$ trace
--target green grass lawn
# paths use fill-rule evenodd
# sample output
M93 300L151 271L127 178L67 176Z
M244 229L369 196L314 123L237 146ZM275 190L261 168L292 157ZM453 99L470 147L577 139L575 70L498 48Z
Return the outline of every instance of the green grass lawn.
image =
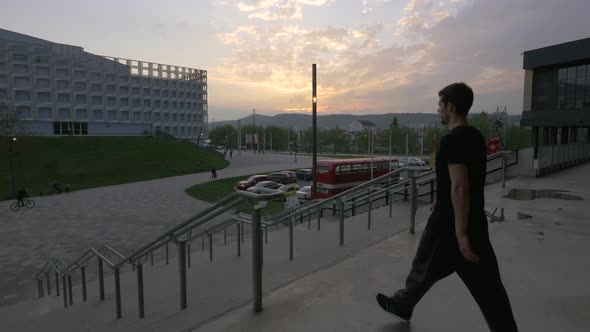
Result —
M76 190L195 173L209 171L213 168L220 169L227 167L229 163L220 156L204 150L198 150L195 145L187 142L178 142L172 139L148 137L91 137L73 136L69 137L20 137L13 145L13 156L16 184L16 188L27 187L30 195L49 194L49 181L56 178L62 185L71 184L71 190ZM11 197L11 189L8 156L8 142L6 138L1 138L0 147L0 199L7 199Z
M239 177L227 178L203 183L195 185L186 189L186 193L195 198L201 200L212 203L215 203L224 197L235 191L234 186L238 181L246 179L248 176L241 176ZM262 210L262 216L271 215L279 212L284 209L284 202L273 201L269 201L267 207ZM241 211L250 214L251 212L251 205L246 203L239 205L237 208Z

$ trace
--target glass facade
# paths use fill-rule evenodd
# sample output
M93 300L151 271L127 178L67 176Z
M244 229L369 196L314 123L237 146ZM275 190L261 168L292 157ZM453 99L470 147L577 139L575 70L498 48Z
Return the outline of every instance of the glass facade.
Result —
M576 110L586 109L590 110L590 65L581 65L572 67L558 69L558 81L557 104L557 110Z

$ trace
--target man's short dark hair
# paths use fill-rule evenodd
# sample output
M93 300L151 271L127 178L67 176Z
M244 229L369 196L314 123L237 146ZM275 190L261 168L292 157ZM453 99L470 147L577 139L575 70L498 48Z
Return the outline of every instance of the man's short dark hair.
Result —
M459 115L467 116L467 115L473 103L474 97L473 91L466 83L460 82L462 83L454 83L447 86L438 92L438 95L441 99L445 106L450 102L456 106L456 110Z

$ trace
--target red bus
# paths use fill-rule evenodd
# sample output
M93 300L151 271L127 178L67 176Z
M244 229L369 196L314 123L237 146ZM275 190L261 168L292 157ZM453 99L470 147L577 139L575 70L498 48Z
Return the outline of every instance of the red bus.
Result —
M392 171L399 168L399 163L398 159L380 158L359 158L355 159L342 159L320 160L317 161L318 169L317 175L318 183L318 198L327 198L371 180L371 165L373 165L373 178L376 178L389 172L390 166ZM400 179L398 174L396 179Z

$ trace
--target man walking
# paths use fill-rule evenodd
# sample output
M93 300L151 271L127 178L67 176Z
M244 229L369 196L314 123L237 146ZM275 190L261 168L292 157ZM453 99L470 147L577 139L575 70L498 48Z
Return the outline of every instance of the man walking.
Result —
M496 257L489 238L487 220L484 209L484 191L486 171L486 151L485 140L477 129L468 125L466 117L473 102L473 91L464 83L454 83L439 91L438 112L442 123L448 125L450 132L441 139L439 150L436 155L437 199L424 231L406 283L406 288L399 290L391 297L380 293L377 297L378 304L388 312L406 321L410 320L415 306L431 287L438 281L456 272L465 284L481 310L491 332L515 332L517 328L507 294L501 280Z

